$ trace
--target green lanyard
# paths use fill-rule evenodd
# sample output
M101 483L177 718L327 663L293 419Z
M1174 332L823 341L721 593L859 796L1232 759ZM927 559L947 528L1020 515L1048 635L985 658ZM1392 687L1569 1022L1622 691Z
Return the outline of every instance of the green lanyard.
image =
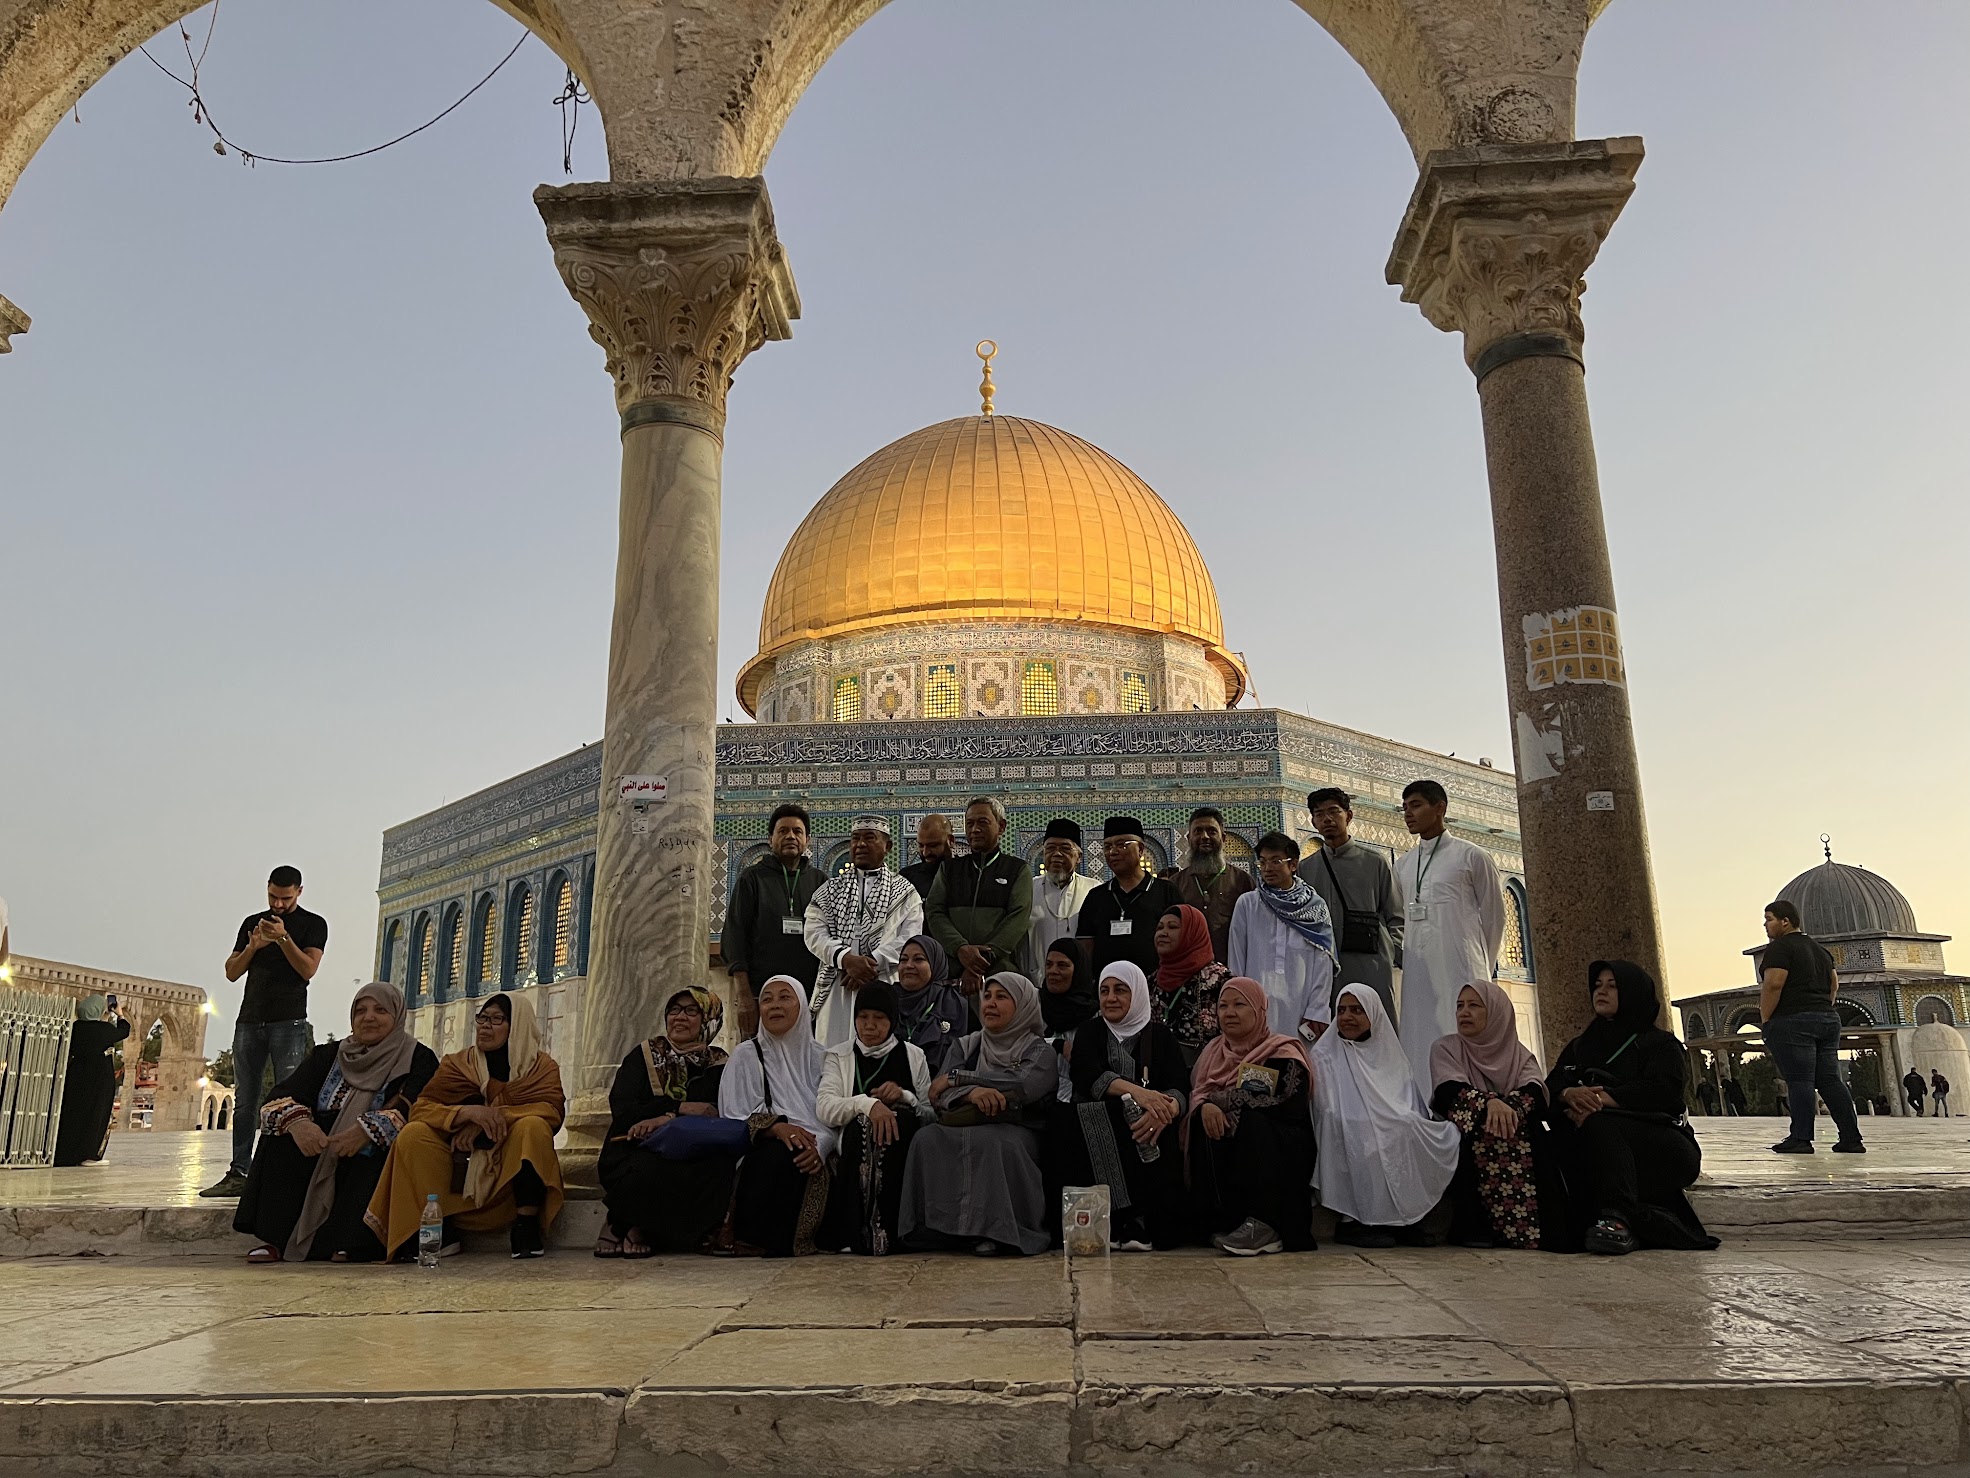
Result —
M887 1053L883 1058L876 1061L873 1078L865 1078L863 1072L862 1055L859 1051L855 1053L855 1079L857 1095L866 1096L871 1085L880 1079L887 1061ZM891 1048L892 1052L901 1048L900 1038L896 1046Z
M1619 1058L1622 1054L1637 1038L1639 1033L1630 1035L1616 1051L1610 1055L1604 1066L1611 1066L1614 1061Z
M1429 865L1434 861L1445 833L1440 833L1434 842L1429 858L1420 858L1419 863L1417 885L1417 898L1421 899L1424 892L1424 885Z

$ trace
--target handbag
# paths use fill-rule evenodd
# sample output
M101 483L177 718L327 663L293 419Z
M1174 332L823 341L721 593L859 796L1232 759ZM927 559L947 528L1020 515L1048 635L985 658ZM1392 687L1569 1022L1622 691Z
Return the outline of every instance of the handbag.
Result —
M1342 920L1338 952L1375 955L1380 953L1382 937L1380 916L1375 910L1359 910L1349 907L1344 890L1333 867L1327 850L1324 846L1319 854L1341 904Z
M638 1141L641 1148L667 1159L683 1161L713 1158L737 1159L745 1153L751 1137L747 1121L719 1117L678 1115Z

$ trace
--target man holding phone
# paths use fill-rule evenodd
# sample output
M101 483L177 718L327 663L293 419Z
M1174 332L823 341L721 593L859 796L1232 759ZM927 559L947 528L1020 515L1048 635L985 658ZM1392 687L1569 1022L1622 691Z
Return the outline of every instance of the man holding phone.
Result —
M248 916L241 924L224 968L229 982L247 978L233 1043L235 1105L231 1162L224 1178L199 1194L206 1198L236 1198L243 1192L252 1161L266 1067L271 1060L274 1083L282 1082L297 1069L310 1048L306 988L321 964L329 929L324 918L300 907L302 876L293 866L279 866L268 876L266 909Z

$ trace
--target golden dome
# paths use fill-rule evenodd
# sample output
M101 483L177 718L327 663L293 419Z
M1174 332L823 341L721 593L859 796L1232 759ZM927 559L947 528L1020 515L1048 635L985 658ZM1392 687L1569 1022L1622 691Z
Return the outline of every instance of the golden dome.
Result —
M1223 649L1222 620L1213 582L1197 547L1175 514L1149 486L1115 458L1076 436L1034 420L972 415L925 427L882 448L844 476L812 509L789 541L770 583L763 607L759 651L740 674L737 696L750 713L774 657L801 642L890 627L955 619L1083 622L1140 633L1174 634L1198 641L1225 680L1228 703L1241 697L1248 682L1241 661Z

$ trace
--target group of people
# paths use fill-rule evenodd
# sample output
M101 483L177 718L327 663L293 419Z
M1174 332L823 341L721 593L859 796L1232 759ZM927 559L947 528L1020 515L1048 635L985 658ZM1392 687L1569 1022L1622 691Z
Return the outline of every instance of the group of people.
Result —
M665 1001L662 1030L620 1064L600 1172L609 1215L596 1255L634 1258L674 1249L763 1256L957 1247L988 1256L1039 1252L1057 1242L1060 1187L1106 1185L1116 1247L1140 1251L1204 1241L1237 1256L1312 1247L1315 1201L1337 1214L1341 1241L1371 1247L1434 1240L1431 1212L1448 1202L1451 1238L1463 1244L1603 1250L1713 1246L1683 1195L1701 1161L1683 1113L1683 1047L1660 1027L1656 983L1626 962L1596 964L1588 982L1594 1021L1546 1073L1520 1042L1511 998L1494 980L1506 902L1488 854L1446 832L1443 788L1425 779L1405 791L1404 815L1420 844L1395 864L1350 840L1351 798L1332 788L1308 796L1322 846L1310 859L1283 833L1259 839L1257 879L1225 861L1223 815L1201 806L1190 820L1188 864L1158 876L1137 819L1115 815L1103 825L1104 882L1082 872L1082 833L1066 818L1047 825L1038 878L1002 846L1007 813L989 796L966 806L962 856L942 817L919 826L917 863L891 872L889 822L871 814L852 822L850 868L828 879L808 859L808 815L791 803L773 813L769 854L738 877L723 938L741 1040L729 1054L717 1044L724 1008L712 992L687 987ZM1403 965L1402 1022L1392 986Z
M1933 1104L1932 1117L1951 1117L1948 1102L1950 1083L1939 1069L1933 1069L1926 1081L1918 1069L1911 1068L1902 1080L1903 1090L1913 1117L1923 1117L1925 1093Z

